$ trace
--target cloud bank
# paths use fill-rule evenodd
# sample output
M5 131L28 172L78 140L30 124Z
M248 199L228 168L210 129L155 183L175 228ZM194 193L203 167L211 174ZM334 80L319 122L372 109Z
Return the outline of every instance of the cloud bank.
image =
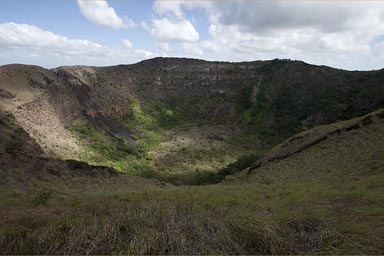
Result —
M1 57L0 64L6 64L15 62L11 60L17 59L21 63L35 63L47 67L54 67L60 65L73 65L77 64L98 65L111 65L119 63L132 63L143 59L157 56L157 54L150 51L139 49L133 49L132 43L127 39L122 39L120 43L114 47L105 46L88 40L80 39L71 39L64 36L55 34L49 31L44 30L36 26L28 24L20 24L9 22L0 24L0 55ZM38 58L38 63L35 62Z
M228 1L158 1L154 3L154 12L159 15L179 17L184 20L186 16L184 10L203 10L209 23L207 28L209 37L181 44L184 54L191 57L203 56L212 60L225 60L236 61L281 58L301 59L314 64L324 64L347 69L376 68L382 67L384 30L384 3L380 2L313 1L258 1L246 0Z

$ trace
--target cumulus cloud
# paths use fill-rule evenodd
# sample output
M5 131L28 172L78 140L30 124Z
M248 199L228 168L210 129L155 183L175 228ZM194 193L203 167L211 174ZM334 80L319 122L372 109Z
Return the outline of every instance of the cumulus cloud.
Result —
M12 62L26 63L28 64L32 63L48 67L53 67L61 65L73 65L77 64L96 65L112 65L122 63L133 63L148 58L158 56L158 54L150 51L139 49L132 49L132 43L127 39L122 39L119 44L112 48L88 40L80 39L71 39L40 28L36 26L27 24L19 24L11 22L0 24L0 64L6 64Z
M46 31L36 26L27 24L19 24L11 22L0 24L0 48L31 48L31 50L43 51L64 54L68 56L77 55L96 56L105 54L108 50L106 47L88 40L78 39L69 39L63 36L55 34L49 31Z
M151 30L150 27L147 22L143 21L141 21L140 24L143 29L147 31L150 31Z
M165 51L169 51L170 49L170 47L168 43L166 42L159 42L157 45L160 50Z
M184 43L183 42L182 47L185 53L192 57L200 57L204 54L201 48L198 44L194 43Z
M195 42L199 40L199 34L191 22L187 19L182 10L182 6L186 6L185 1L164 1L156 0L153 5L153 10L157 17L158 18L152 19L152 23L150 26L147 24L142 24L142 27L149 32L157 41L166 42Z
M157 56L159 55L155 53L150 51L138 49L137 49L133 52L135 55L135 56L142 59L143 57L147 59L150 58L152 58Z
M341 41L347 50L356 47L357 49L361 48L361 41L371 40L379 34L384 32L384 25L383 21L384 13L384 3L368 3L356 2L352 3L340 2L308 1L304 2L300 1L275 1L271 2L242 0L238 1L227 2L224 8L224 4L217 4L209 8L210 21L218 26L224 27L235 27L238 32L260 38L284 39L288 37L291 41L295 41L300 46L300 42L309 43L314 43L308 38L314 38L322 42L324 47L337 47L342 50ZM366 39L354 40L364 35ZM352 47L353 41L357 43ZM293 38L289 38L291 34Z
M123 47L124 48L128 49L132 48L133 44L127 39L122 39L120 40Z
M154 38L160 41L186 42L194 42L199 40L199 33L195 29L193 25L187 20L171 20L167 18L160 19L153 19L153 25L151 29L151 33Z
M227 2L225 6L218 4L209 10L216 12L216 18L218 22L224 25L230 25L237 24L242 30L263 33L279 32L283 30L302 29L314 29L324 33L332 33L355 29L365 25L360 23L366 21L366 15L375 15L382 9L383 4L357 2L349 3L337 1L332 2L316 1L272 1L274 2L260 1L241 0Z
M180 19L184 19L184 15L181 9L181 5L185 2L181 1L155 1L153 7L154 12L158 14L159 15L165 15L170 14Z
M127 18L122 19L118 16L113 8L109 6L106 0L77 0L78 5L82 14L90 21L96 24L108 27L114 29L121 29L134 27L135 23L131 20Z

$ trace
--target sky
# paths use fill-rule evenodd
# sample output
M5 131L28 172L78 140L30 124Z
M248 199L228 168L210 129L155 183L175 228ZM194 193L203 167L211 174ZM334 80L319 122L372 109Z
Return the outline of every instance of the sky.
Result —
M0 64L18 63L39 65L48 68L66 65L87 65L100 66L135 63L142 60L157 57L183 57L222 61L245 61L275 59L275 58L301 60L312 64L325 65L348 70L368 70L384 68L384 1L280 0L265 1L259 0L176 1L171 0L9 0L0 0Z

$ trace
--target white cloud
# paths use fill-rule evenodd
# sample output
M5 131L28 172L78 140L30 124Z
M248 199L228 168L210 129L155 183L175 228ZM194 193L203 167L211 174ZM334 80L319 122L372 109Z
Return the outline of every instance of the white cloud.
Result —
M170 14L179 19L184 19L184 15L181 9L181 4L183 4L183 1L155 1L153 7L154 12L159 15L165 15Z
M157 56L159 55L155 53L150 51L138 49L134 51L135 55L139 58L152 58Z
M150 30L150 27L147 22L143 21L142 20L140 24L143 29L149 32L150 32L151 28Z
M77 0L81 13L90 21L96 24L108 27L114 29L121 29L134 27L135 23L131 20L127 18L122 19L118 16L113 8L109 6L106 0Z
M101 45L88 40L78 39L69 39L63 36L57 35L49 31L46 31L36 26L27 24L17 24L12 22L0 24L0 48L31 48L31 50L44 51L54 53L64 54L68 56L77 55L96 56L101 54L102 55L108 51L107 47Z
M128 49L132 48L133 44L127 39L122 39L120 40L123 47L127 49Z
M281 58L301 59L308 62L318 64L324 64L347 69L359 69L382 68L379 58L384 59L384 53L375 41L379 39L383 42L384 28L384 2L357 2L349 3L342 1L333 2L321 1L259 1L247 0L225 1L178 1L178 7L168 8L168 13L177 13L177 10L202 8L210 24L208 28L209 37L182 46L185 55L193 57L198 53L203 52L206 59L236 61Z
M185 53L192 57L200 57L204 54L202 50L198 44L194 43L184 43L183 42L182 47Z
M154 38L160 41L188 42L194 42L199 40L199 33L195 29L193 25L187 20L171 20L167 18L160 19L153 19L153 25L151 29L151 33Z
M156 15L161 18L152 19L152 23L150 27L146 24L142 24L142 27L149 32L157 40L163 42L195 42L199 40L199 34L193 25L185 16L182 10L182 7L190 8L190 5L186 5L186 1L179 1L175 0L171 1L166 1L156 0L153 5L153 10ZM170 50L163 43L162 47L159 43L160 48L164 48L161 50Z
M71 39L42 29L36 26L27 24L19 24L10 22L0 24L0 64L6 64L15 62L40 65L46 67L53 67L63 65L74 65L78 64L91 65L113 65L121 63L133 63L148 58L159 56L158 54L150 51L139 49L132 49L132 45L128 39L122 39L119 44L112 48L88 40L78 39Z
M268 2L262 1L251 1L242 0L234 2L228 2L226 6L222 4L217 4L209 7L208 11L211 22L220 28L220 33L225 33L226 29L233 30L249 39L251 37L256 40L266 40L274 44L284 42L282 46L288 49L296 48L296 50L323 49L328 48L332 50L356 50L365 49L369 41L378 35L384 33L384 25L383 21L384 13L384 4L380 3L365 3L357 2L351 3L341 2L305 1L307 2L277 1Z
M279 32L283 30L302 29L313 29L323 33L331 33L349 30L354 30L364 25L364 17L367 18L367 14L375 16L375 8L384 8L383 4L368 3L359 2L347 3L343 1L326 2L322 1L261 1L240 0L225 2L226 6L218 4L209 10L215 12L216 20L223 25L231 25L236 24L244 31L250 31L259 33L264 33Z
M167 42L160 42L158 43L157 44L158 48L163 51L168 51L170 50L170 46L169 45Z

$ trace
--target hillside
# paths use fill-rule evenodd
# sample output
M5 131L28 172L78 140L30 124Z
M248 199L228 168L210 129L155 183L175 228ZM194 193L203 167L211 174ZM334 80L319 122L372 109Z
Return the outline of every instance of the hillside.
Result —
M74 66L57 68L49 70L34 66L8 65L0 67L0 106L14 115L17 123L39 144L47 156L79 160L92 164L112 167L122 172L148 177L154 177L177 184L194 184L211 181L216 171L244 156L249 158L263 154L272 147L297 132L318 125L359 116L384 106L383 71L358 72L345 71L323 66L313 66L300 61L280 60L233 63L225 62L216 62L179 58L155 58L135 64L106 67Z
M100 194L102 195L114 193L114 191L135 191L144 187L149 187L154 189L160 187L160 182L122 174L111 168L98 166L93 166L86 163L73 160L63 160L55 158L48 158L40 146L20 127L15 122L15 118L11 115L0 112L0 203L2 210L11 207L23 207L44 205L51 195L55 195L55 199L76 195L80 197ZM98 185L103 188L98 190Z
M328 244L340 253L352 252L356 254L379 254L383 253L384 230L383 219L384 199L383 195L384 181L384 157L383 137L384 131L384 111L380 110L362 117L330 125L316 127L303 133L294 136L272 150L262 159L256 162L249 168L235 176L227 178L226 184L253 187L268 187L267 194L271 194L267 204L284 208L283 212L276 209L270 210L276 214L297 214L301 217L308 218L309 216L329 225L327 232L337 237L338 245Z

